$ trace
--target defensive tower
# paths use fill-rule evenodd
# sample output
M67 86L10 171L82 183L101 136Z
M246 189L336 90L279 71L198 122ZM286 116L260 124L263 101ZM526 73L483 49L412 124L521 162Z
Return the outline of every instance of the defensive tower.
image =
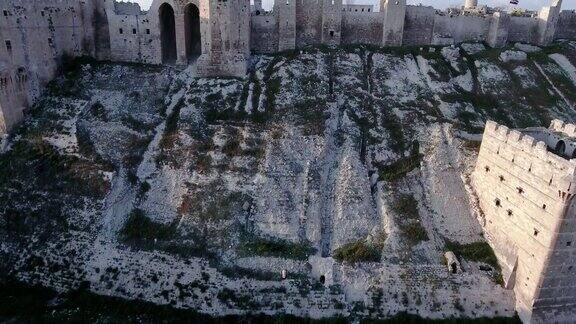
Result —
M576 280L576 260L574 256L576 245L576 207L574 199L576 186L576 126L555 120L549 128L532 128L520 130L512 130L492 122L487 122L476 167L472 177L483 213L485 233L497 256L502 269L505 285L515 291L518 312L524 323L569 322L576 316L576 291L574 287Z

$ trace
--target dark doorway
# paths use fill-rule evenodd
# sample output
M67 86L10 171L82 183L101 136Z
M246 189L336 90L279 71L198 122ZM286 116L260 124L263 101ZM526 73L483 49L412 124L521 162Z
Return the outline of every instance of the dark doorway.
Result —
M165 3L160 6L159 10L160 22L161 39L162 55L162 63L175 63L177 57L176 42L175 25L175 21L174 10L169 4Z
M201 40L200 21L199 10L197 6L193 4L188 4L185 9L185 31L186 49L186 53L188 60L193 60L201 54Z
M558 142L555 148L555 153L558 155L564 155L566 150L566 146L565 142L561 140L561 141Z
M458 269L457 266L458 265L454 262L452 263L451 264L451 272L452 274L456 274Z

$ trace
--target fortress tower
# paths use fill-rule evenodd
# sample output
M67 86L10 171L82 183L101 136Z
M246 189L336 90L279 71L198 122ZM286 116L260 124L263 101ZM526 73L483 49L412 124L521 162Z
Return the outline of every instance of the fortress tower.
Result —
M572 322L576 315L576 220L576 202L573 197L576 191L576 126L554 120L549 129L533 128L516 131L492 122L487 122L476 167L473 176L473 181L483 213L485 233L497 256L502 269L506 287L515 290L516 308L524 323Z
M551 6L547 7L543 7L539 12L538 17L539 21L538 30L538 43L541 45L548 45L553 41L560 15L561 8L562 4L562 0L552 0Z
M250 4L249 0L230 0L226 1L214 0L200 0L201 43L202 53L196 64L197 69L199 76L220 76L224 75L242 77L247 74L247 60L250 53L249 37L250 33ZM205 20L203 17L209 17Z
M478 6L478 0L466 0L464 5L464 9L472 9Z
M385 46L398 46L402 45L403 41L404 28L406 13L406 0L381 0L380 8L384 16L383 33L383 39L382 44Z

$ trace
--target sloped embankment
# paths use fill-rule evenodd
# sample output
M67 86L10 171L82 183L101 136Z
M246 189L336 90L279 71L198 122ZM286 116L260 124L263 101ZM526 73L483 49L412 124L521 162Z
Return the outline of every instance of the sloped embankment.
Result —
M316 317L350 313L360 316L382 316L408 310L428 317L513 315L512 293L495 286L499 274L477 219L480 215L468 185L483 124L489 118L513 127L544 126L555 117L574 122L574 85L575 43L567 42L543 49L522 46L497 50L470 43L460 47L383 49L362 46L336 49L315 48L293 53L256 57L251 74L245 79L197 79L190 72L156 67L87 63L69 68L67 75L54 81L0 156L0 220L2 258L11 260L9 268L20 278L65 290L87 281L94 292L196 309L213 314L265 311ZM442 254L450 248L460 255L466 273L453 277L444 268ZM287 270L288 280L281 281L282 269Z

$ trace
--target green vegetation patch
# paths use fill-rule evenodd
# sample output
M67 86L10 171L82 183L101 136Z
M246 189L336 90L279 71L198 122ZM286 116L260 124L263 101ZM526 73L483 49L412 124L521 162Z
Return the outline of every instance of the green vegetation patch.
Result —
M396 212L407 219L415 220L420 219L418 208L418 204L416 200L413 195L409 194L401 194L395 201L393 206Z
M403 178L410 172L415 169L419 167L422 159L422 154L419 153L419 143L415 141L412 148L411 152L409 156L401 159L391 164L378 166L380 178L381 180L393 182Z
M333 255L336 260L340 262L344 262L353 264L363 262L379 262L381 259L381 251L376 247L369 244L364 240L360 240L356 242L349 243L339 248L334 251Z
M276 257L299 260L307 260L308 257L316 253L316 249L308 242L296 243L287 240L252 237L250 238L245 238L245 242L241 243L238 248L239 254L247 256L252 255L256 255L266 257Z
M0 216L5 225L0 229L23 234L30 232L44 233L50 235L68 231L72 227L77 225L68 222L70 206L81 208L105 197L110 188L110 184L100 172L112 170L110 165L103 164L76 156L60 154L53 146L39 137L17 140L10 150L4 154L0 155L0 201L4 202L0 205Z
M453 242L448 240L446 243L446 248L454 253L458 256L470 261L482 262L490 265L496 269L500 269L497 258L493 250L490 245L486 242L477 242L466 244L461 244L457 242Z
M141 209L134 209L130 214L120 233L121 239L125 241L134 241L132 240L144 241L165 240L173 238L177 235L175 224L167 225L155 222L148 218Z

